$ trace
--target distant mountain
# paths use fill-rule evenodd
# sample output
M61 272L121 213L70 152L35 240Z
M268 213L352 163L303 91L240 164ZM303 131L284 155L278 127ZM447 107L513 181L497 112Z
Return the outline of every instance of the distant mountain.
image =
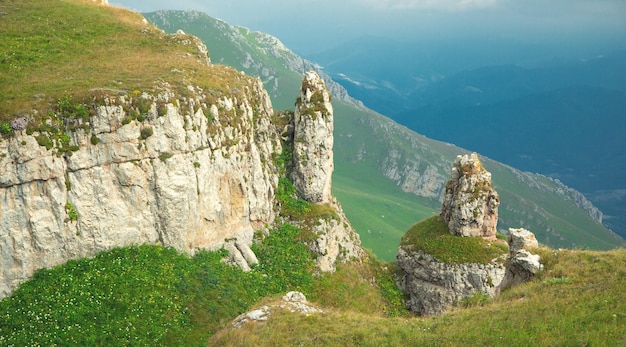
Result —
M623 134L626 128L626 50L603 55L575 56L565 52L538 53L538 47L526 46L515 43L488 42L481 45L466 43L444 49L442 44L411 44L370 39L363 39L316 56L324 69L348 90L350 94L365 101L366 106L388 115L393 119L426 136L459 145L526 171L537 172L556 178L581 191L605 213L604 224L626 237L626 170L626 140ZM373 52L367 55L341 54L341 50L347 47L353 52ZM497 54L494 50L505 52Z
M352 96L364 102L367 107L392 117L397 113L415 108L415 97L421 95L425 88L437 82L444 82L454 76L486 67L513 65L528 68L569 66L579 64L582 57L594 57L599 53L591 51L580 57L580 51L563 52L560 48L544 45L537 45L501 39L479 40L438 40L404 41L368 36L348 42L323 52L305 57L322 66L327 74L345 87ZM602 61L597 61L595 65L611 74L613 70L613 76L597 75L599 80L607 78L623 85L624 81L619 73ZM571 78L566 68L562 73ZM592 78L596 75L596 71L589 71ZM613 57L619 61L620 56ZM551 79L555 76L545 76ZM588 77L583 73L581 77Z
M323 74L331 88L335 110L335 172L333 178L334 195L339 198L348 217L361 236L364 246L373 250L383 260L393 260L401 237L410 225L439 211L444 186L455 156L468 151L449 144L428 139L362 106L360 102L350 97L343 87ZM485 165L493 174L495 186L501 197L499 230L522 226L534 231L540 241L556 247L585 247L605 249L623 245L624 241L597 222L602 214L579 193L547 177L525 173L486 158L481 158ZM233 26L202 13L191 11L161 11L143 14L149 21L168 32L174 32L180 29L201 38L208 47L213 62L226 64L261 78L269 92L277 109L292 108L296 96L286 92L294 84L300 82L303 69L320 69L317 65L294 54L277 39L266 34L252 32L245 28Z

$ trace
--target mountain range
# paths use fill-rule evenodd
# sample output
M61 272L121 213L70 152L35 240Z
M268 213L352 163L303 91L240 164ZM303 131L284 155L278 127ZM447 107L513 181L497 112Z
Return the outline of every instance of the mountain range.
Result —
M509 42L466 43L448 47L442 44L393 42L370 39L361 39L311 57L324 67L325 71L345 87L350 94L364 101L367 106L428 137L459 145L525 171L540 173L559 180L580 191L603 211L605 225L621 235L626 236L625 154L626 102L626 51L615 51L599 54L576 55L548 48ZM356 52L352 54L341 54L345 51Z
M452 161L458 155L469 151L444 142L435 141L416 133L365 107L344 88L333 80L319 65L296 55L273 36L232 25L197 11L159 11L143 14L149 21L167 32L173 33L179 30L198 36L209 48L212 62L229 65L262 79L277 109L293 107L293 95L288 94L298 82L300 74L309 69L315 69L323 76L333 95L336 112L334 194L339 198L348 217L361 236L364 246L373 250L382 260L394 259L399 239L408 226L437 212ZM494 182L502 197L500 230L522 226L533 230L542 242L558 247L610 248L623 244L622 240L600 224L601 213L579 193L548 177L526 173L490 160L484 160L487 166L494 174Z

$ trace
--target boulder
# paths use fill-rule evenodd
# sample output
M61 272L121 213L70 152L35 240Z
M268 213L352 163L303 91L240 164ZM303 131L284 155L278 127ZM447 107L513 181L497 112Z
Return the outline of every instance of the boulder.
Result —
M538 243L533 233L523 228L517 229L510 228L508 236L509 250L509 256L506 263L506 272L505 277L501 285L501 289L514 285L523 283L532 279L536 273L543 269L543 266L540 262L540 255L532 254L529 250L533 249L538 247Z
M538 242L533 233L523 228L516 229L512 228L509 228L508 233L508 239L509 249L512 256L518 251L524 249L532 249L538 247Z

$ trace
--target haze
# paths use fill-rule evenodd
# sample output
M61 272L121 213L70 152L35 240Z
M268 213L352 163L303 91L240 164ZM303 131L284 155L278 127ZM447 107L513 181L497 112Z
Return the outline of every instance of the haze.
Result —
M167 0L147 1L131 0L113 0L111 4L142 12L149 12L161 9L195 9L234 24L275 35L298 54L305 55L317 53L362 36L373 36L415 41L451 39L510 40L526 44L561 45L566 48L574 47L596 51L626 49L626 1L620 0L380 0L310 0L298 1L276 0L241 0L219 1L181 0L174 2Z

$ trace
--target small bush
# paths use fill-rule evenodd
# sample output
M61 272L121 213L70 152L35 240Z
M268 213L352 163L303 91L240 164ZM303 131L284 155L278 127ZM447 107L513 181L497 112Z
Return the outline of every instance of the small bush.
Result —
M0 134L5 138L9 138L14 136L14 131L9 122L2 122L0 125Z
M146 127L142 129L140 133L140 139L144 140L153 135L153 131L152 127Z
M68 214L69 219L72 221L76 221L78 217L78 214L74 206L69 202L67 202L65 207Z
M159 159L163 162L165 162L165 161L173 156L171 153L167 152L164 152L159 155Z
M57 109L61 117L65 117L67 118L88 120L89 113L85 106L79 103L75 103L69 96L64 96L59 99L57 103Z
M98 137L94 134L95 135L92 135L90 140L92 145L96 145L100 142L99 141Z

